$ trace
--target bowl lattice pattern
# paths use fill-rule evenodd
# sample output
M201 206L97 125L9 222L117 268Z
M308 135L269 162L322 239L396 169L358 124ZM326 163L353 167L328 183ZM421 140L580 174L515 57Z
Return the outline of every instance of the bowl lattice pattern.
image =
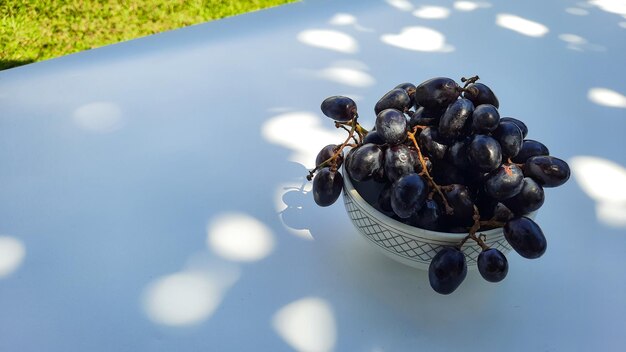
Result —
M354 225L358 228L359 232L370 241L383 249L393 255L399 256L409 261L428 265L437 252L444 246L453 246L459 243L442 240L435 240L428 238L422 237L417 233L409 233L403 230L384 223L378 220L363 207L351 196L349 192L343 192L344 196L344 203L349 216ZM468 266L475 266L477 258L481 250L481 248L470 240L463 247L463 252L465 253ZM496 248L504 253L510 251L511 247L502 235L488 237L485 242L492 248Z

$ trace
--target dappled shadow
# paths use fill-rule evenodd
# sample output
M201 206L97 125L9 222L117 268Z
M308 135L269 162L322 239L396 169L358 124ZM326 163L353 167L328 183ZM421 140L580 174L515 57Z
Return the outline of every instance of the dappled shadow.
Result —
M0 59L0 71L9 69L29 64L34 62L36 60L32 59L20 60L4 59Z

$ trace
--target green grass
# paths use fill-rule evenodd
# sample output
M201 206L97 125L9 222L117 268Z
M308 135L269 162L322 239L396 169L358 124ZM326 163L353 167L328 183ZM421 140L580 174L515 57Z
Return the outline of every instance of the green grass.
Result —
M263 0L235 1L213 0L31 0L0 0L0 70L64 55L198 23L292 2L296 0Z

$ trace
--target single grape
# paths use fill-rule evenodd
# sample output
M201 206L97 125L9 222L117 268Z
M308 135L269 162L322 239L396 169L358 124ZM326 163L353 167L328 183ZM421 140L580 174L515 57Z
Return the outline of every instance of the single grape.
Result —
M508 262L504 254L497 249L493 248L483 250L479 255L477 261L477 267L482 277L489 282L500 282L505 278L508 272Z
M482 104L477 106L476 106L472 115L472 129L475 133L482 134L487 134L491 132L496 129L500 121L500 116L497 108L490 104Z
M570 178L570 168L566 162L553 156L533 156L526 161L523 167L524 175L533 178L537 183L543 187L556 187L565 183Z
M547 247L547 241L540 227L532 220L526 217L520 217L519 216L511 219L505 223L504 230L504 234L505 238L514 250L523 257L530 259L539 258L545 251Z
M392 146L385 150L384 167L385 173L389 181L394 182L403 176L410 173L414 173L417 158L417 154L408 147L404 145L398 145Z
M443 110L439 109L428 109L423 107L419 107L411 116L409 120L409 127L412 128L418 125L423 126L438 126L440 119L444 112Z
M426 127L428 128L423 129L419 135L417 140L419 145L430 158L439 160L444 158L447 149L447 145L443 144L436 128Z
M485 172L489 172L497 168L502 163L502 153L500 144L492 137L484 135L475 135L474 137L468 146L467 151L469 163L479 170Z
M519 193L511 198L502 202L514 213L521 216L537 210L543 205L545 197L543 188L530 177L524 177L522 188Z
M462 88L452 79L443 77L438 77L427 80L416 87L415 99L417 104L426 108L435 109L445 109L450 104L454 102L459 96Z
M321 149L316 158L316 166L321 164L325 161L332 157L335 153L338 146L334 144L330 144ZM339 168L343 162L344 158L343 155L343 151L341 151L335 160L334 164L335 168Z
M346 163L346 170L351 178L357 181L364 181L381 172L383 168L384 158L384 154L380 146L373 144L364 144L354 149L349 153L347 162Z
M356 104L351 98L343 96L332 96L327 98L322 102L321 107L322 112L328 117L334 120L341 122L347 122L351 120L355 117L357 113L357 109Z
M405 90L409 97L411 101L411 105L415 107L415 96L416 88L414 84L410 83L406 82L408 83L402 83L396 86L395 88L401 88Z
M343 184L343 177L338 171L331 171L331 169L327 167L318 171L313 180L313 184L312 188L313 192L314 200L318 205L324 207L333 204L338 198L341 192Z
M499 102L496 96L493 92L489 87L482 83L474 83L466 87L463 96L467 99L471 100L474 104L476 106L483 104L490 104L499 109Z
M444 294L449 294L453 292L458 288L465 278L467 274L467 267L464 254L459 249L452 247L443 247L433 258L429 266L429 281L431 286L437 293Z
M408 224L420 228L429 230L436 231L440 229L440 225L439 223L442 217L442 210L440 205L436 201L432 199L427 199L419 211L411 216L408 220Z
M529 158L533 156L544 155L549 155L549 150L545 145L540 142L533 140L529 139L525 139L522 144L522 146L519 152L512 160L513 162L518 163L525 163Z
M466 128L466 124L472 115L474 110L474 106L470 100L464 99L458 99L449 106L441 118L438 127L439 134L444 138L451 140L458 138Z
M492 136L498 141L501 147L503 158L510 158L514 157L518 154L522 147L523 139L522 132L517 125L511 122L501 121L498 126L493 132Z
M519 127L522 132L523 138L527 138L526 137L528 133L528 127L520 120L510 117L504 117L499 120L502 122L511 122L515 124Z
M372 143L378 145L382 145L386 144L386 143L379 133L377 131L373 130L368 133L363 139L362 143L365 144Z
M521 191L523 184L524 176L522 171L516 164L502 164L501 166L489 173L485 182L485 191L493 198L501 201L513 197Z
M446 159L456 167L460 169L468 169L470 165L467 152L468 145L472 140L468 137L457 141L449 147L447 152Z
M408 218L420 209L424 204L428 191L428 187L426 183L419 175L413 173L404 176L394 183L391 198L391 205L395 214L404 219Z
M395 88L385 94L376 104L374 109L377 116L381 111L386 109L391 108L404 112L408 110L412 107L412 103L410 98L405 89L401 88Z
M493 218L495 221L502 222L506 222L509 220L514 217L514 215L508 207L501 203L498 203L495 208Z
M390 145L396 145L404 142L407 136L407 120L403 113L395 109L385 109L378 114L376 120L376 130L381 137Z
M459 184L449 185L449 189L445 190L444 194L448 203L453 209L453 214L449 215L446 215L447 221L452 225L457 226L468 227L473 225L474 205L469 189L465 185Z

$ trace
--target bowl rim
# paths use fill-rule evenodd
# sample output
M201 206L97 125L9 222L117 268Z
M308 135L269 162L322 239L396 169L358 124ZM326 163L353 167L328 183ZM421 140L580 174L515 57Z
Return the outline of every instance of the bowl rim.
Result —
M343 169L344 173L343 181L344 185L344 192L347 192L359 205L361 207L371 216L382 222L399 230L407 234L412 234L417 237L426 238L437 241L454 242L461 242L464 238L468 236L469 232L461 233L454 233L434 231L413 226L403 223L384 214L365 201L355 188L349 175L344 165ZM479 232L490 238L503 235L503 227L483 231ZM528 215L534 215L533 213Z

